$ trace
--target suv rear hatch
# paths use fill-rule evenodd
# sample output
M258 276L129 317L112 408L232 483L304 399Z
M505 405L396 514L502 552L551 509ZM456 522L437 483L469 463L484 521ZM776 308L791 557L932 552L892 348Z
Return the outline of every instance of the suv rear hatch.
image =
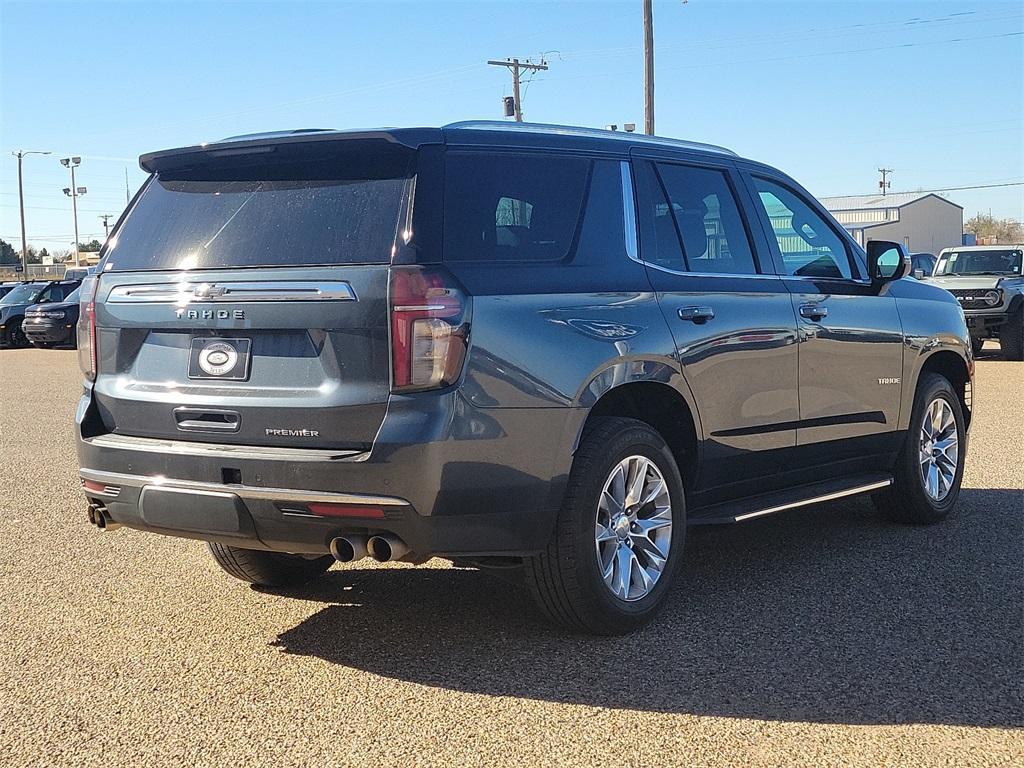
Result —
M150 156L151 177L105 249L94 309L98 362L93 396L106 430L122 435L244 445L366 450L371 446L385 416L390 388L388 272L397 239L408 227L414 183L416 151L391 140L358 138L336 141L226 144Z

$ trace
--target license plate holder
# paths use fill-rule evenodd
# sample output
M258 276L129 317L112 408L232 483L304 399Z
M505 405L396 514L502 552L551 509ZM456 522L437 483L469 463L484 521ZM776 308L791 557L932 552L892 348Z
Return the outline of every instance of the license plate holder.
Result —
M188 366L188 378L239 381L245 381L249 379L251 358L251 339L227 337L195 337L191 339Z

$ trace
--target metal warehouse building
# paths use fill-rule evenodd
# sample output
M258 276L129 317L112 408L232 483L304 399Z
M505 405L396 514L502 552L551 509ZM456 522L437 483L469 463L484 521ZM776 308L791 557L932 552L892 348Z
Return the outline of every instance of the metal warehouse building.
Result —
M960 246L962 242L963 224L963 207L933 193L899 193L825 198L820 201L863 247L869 240L886 240L900 242L911 252L928 252L936 254L943 248Z

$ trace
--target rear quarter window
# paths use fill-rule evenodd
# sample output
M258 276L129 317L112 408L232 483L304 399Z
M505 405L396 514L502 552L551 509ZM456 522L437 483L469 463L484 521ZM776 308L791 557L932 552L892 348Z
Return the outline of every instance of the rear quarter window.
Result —
M566 258L574 242L591 164L588 158L528 153L486 153L453 151L448 153L445 172L444 211L444 259L449 261L539 262L560 260Z

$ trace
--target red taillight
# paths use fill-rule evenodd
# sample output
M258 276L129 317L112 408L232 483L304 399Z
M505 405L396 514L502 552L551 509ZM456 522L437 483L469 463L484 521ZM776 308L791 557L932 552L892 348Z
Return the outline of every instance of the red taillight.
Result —
M418 267L392 267L390 281L390 304L393 387L395 391L411 391L446 387L458 381L465 358L468 340L468 324L466 320L466 304L463 294L442 270Z
M90 276L85 278L80 288L80 313L76 331L79 361L81 370L89 381L95 380L97 367L96 318L95 298L97 291L98 276Z

